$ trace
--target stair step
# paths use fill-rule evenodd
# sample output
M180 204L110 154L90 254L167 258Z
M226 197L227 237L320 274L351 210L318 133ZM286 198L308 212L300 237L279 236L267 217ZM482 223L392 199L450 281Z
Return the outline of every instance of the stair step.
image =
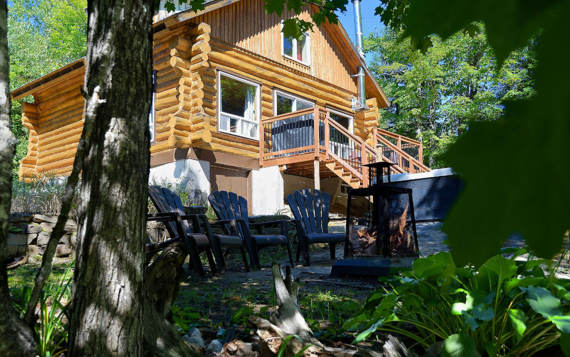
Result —
M361 180L357 177L351 177L351 182L358 182Z

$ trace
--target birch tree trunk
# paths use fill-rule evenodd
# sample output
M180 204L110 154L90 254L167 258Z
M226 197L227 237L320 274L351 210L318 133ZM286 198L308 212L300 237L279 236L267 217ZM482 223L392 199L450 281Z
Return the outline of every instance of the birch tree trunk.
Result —
M151 98L152 36L152 0L89 0L88 5L88 25L85 90L86 100L84 127L87 145L83 164L80 191L77 258L74 280L70 334L70 356L142 356L143 342L143 280L144 246L149 166L149 137L148 116Z
M6 266L7 261L6 248L11 200L12 172L13 157L15 150L16 140L11 131L9 88L9 56L7 38L7 5L6 0L0 0L0 337L0 356L32 356L36 353L32 330L20 320L11 300L8 286Z

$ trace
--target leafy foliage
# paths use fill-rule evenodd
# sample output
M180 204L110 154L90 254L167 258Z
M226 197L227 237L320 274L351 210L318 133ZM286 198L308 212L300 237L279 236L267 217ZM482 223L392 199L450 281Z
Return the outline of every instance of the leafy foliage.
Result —
M38 322L34 327L34 331L37 342L39 356L43 357L58 356L64 354L66 350L68 335L67 329L68 313L68 304L71 298L71 285L73 270L73 266L69 265L64 270L56 268L57 274L52 274L41 295L39 306L39 317ZM31 291L31 286L23 285L33 281L31 276L24 281L17 284L10 284L15 287L11 291L15 304L22 316L29 300ZM12 277L12 281L16 277Z
M457 356L483 354L505 356L529 355L549 347L561 345L560 335L568 334L570 327L570 282L545 275L540 265L547 262L541 259L520 261L514 260L525 250L518 250L508 259L500 255L493 256L477 269L471 266L457 267L449 253L441 253L416 260L412 271L397 277L385 279L390 287L376 292L370 296L360 314L348 320L344 325L347 329L363 331L356 337L356 342L366 339L376 331L398 333L408 337L425 348L439 345L443 356Z
M478 23L472 33L460 31L443 42L438 36L429 36L432 46L423 53L413 48L409 39L402 40L402 31L398 32L388 28L380 35L372 34L365 41L365 49L373 58L370 67L378 81L392 102L391 107L382 110L383 125L394 131L423 141L424 153L429 166L433 168L441 167L443 163L438 158L456 138L467 130L471 122L496 120L501 117L505 100L530 98L534 93L533 84L533 73L536 65L533 50L534 44L512 54L503 65L500 71L495 71L496 61L492 51L487 42L483 25Z
M569 172L566 137L570 130L570 110L566 104L570 98L566 83L570 78L570 68L564 63L570 52L567 46L562 46L569 32L569 24L565 16L570 10L570 1L553 1L533 2L510 0L498 3L487 1L474 2L432 1L419 0L411 2L405 18L407 35L417 42L434 32L445 38L476 21L484 21L487 37L500 65L512 51L525 45L529 38L538 34L536 80L537 95L526 101L505 103L505 117L497 121L471 124L468 132L451 147L444 158L466 181L465 189L447 218L443 229L449 236L449 244L458 263L470 262L480 264L495 251L511 233L518 232L523 235L530 248L542 257L550 257L560 251L563 234L569 227L570 188L566 182ZM548 184L536 172L539 166L546 169Z
M8 35L10 58L10 83L12 90L19 87L75 60L84 56L86 52L86 36L87 18L85 10L86 6L86 0L15 0L9 2ZM19 161L25 156L27 149L27 131L23 127L21 121L21 102L13 102L11 115L12 121L12 130L19 141L14 159L13 176L17 176Z

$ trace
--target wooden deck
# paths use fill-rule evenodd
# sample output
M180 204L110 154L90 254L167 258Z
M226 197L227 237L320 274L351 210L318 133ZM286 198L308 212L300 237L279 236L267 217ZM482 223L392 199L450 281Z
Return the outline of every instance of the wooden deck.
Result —
M368 186L368 168L364 164L380 161L394 162L393 173L411 173L426 172L430 170L423 162L423 152L421 142L381 129L375 129L368 141L351 133L344 127L330 117L330 113L326 108L316 107L272 117L262 121L260 128L259 153L260 167L277 166L283 167L286 173L318 179L337 176L353 188Z

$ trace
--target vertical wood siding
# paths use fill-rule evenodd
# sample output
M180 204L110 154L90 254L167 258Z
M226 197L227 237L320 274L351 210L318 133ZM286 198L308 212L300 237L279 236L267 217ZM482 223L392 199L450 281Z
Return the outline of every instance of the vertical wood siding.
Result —
M351 77L351 73L348 65L328 33L321 28L315 26L310 34L310 52L311 62L309 66L282 56L281 43L281 19L274 14L268 16L265 12L263 0L243 0L236 3L197 17L192 20L196 24L204 22L211 26L211 37L219 39L283 64L356 93L357 89L355 79ZM307 9L298 16L310 22L312 9ZM295 17L294 11L284 11L283 18ZM239 19L239 21L230 21L234 19Z

